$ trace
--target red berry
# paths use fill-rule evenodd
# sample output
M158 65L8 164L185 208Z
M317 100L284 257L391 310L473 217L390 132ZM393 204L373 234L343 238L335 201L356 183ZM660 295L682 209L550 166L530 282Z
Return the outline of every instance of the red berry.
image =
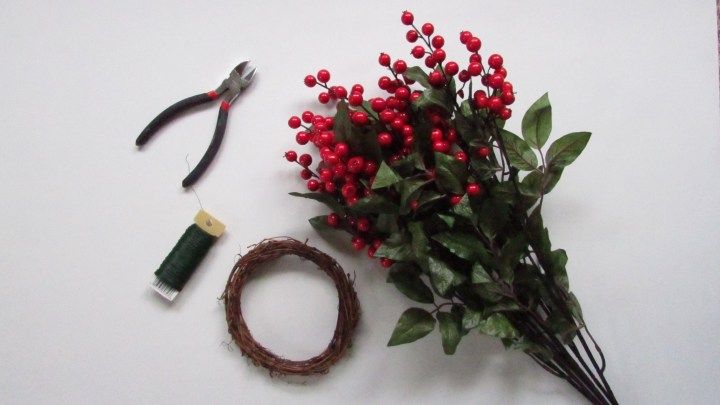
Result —
M503 78L503 79L507 77L507 72L505 68L502 67L494 69L494 73L497 74L501 75Z
M395 95L397 99L401 100L405 100L409 99L410 95L410 90L406 87L401 87L396 90Z
M431 141L435 142L444 140L443 139L443 133L441 129L436 128L431 131L430 136Z
M351 183L347 183L342 186L341 190L341 194L344 198L348 199L357 195L357 186Z
M450 150L450 145L448 142L444 141L437 141L433 142L433 150L437 152L444 153L448 153Z
M339 157L341 158L345 156L349 153L349 147L346 143L340 142L335 145L334 150L335 154Z
M466 187L466 193L467 193L469 197L475 197L481 195L483 191L483 189L481 185L477 183L468 183Z
M422 58L425 54L425 49L421 46L418 45L418 46L413 47L413 49L411 51L412 56L418 59Z
M412 145L414 142L414 136L412 135L405 135L403 139L403 145L407 147L412 146Z
M466 44L472 37L472 33L468 31L462 31L459 36L460 41L462 44Z
M458 79L462 82L467 82L471 77L468 71L466 70L461 70L458 75Z
M344 176L346 172L346 166L343 164L337 164L332 168L335 178L340 178Z
M396 113L393 111L389 109L385 109L379 113L379 116L382 122L386 123L386 124L391 122L394 120Z
M329 102L330 98L329 94L327 92L323 92L318 95L318 101L322 104L326 104Z
M434 48L442 48L444 45L445 41L443 37L439 35L438 35L434 37L433 36L431 43Z
M467 157L466 153L462 151L459 151L455 153L455 159L463 163L467 163Z
M509 82L504 82L502 86L502 91L504 92L508 92L512 93L513 91L513 85Z
M413 22L414 21L414 17L412 13L408 11L404 11L401 16L401 22L405 25L411 25Z
M460 195L452 195L450 198L450 202L452 206L456 205L460 203L462 199L462 196Z
M355 92L353 94L352 92L348 98L348 103L353 106L358 106L362 104L363 100L362 94Z
M406 34L406 39L408 42L413 43L417 41L418 37L418 35L416 31L414 30L408 30Z
M432 57L436 63L441 63L445 60L446 56L445 50L441 49L437 49L432 53Z
M481 108L487 108L488 106L488 99L486 96L484 91L476 91L473 100L475 107L480 109Z
M296 142L300 145L304 145L308 143L310 139L310 135L306 132L298 132L296 135Z
M312 177L312 173L311 171L307 169L303 169L300 173L300 177L304 180L308 180Z
M467 68L468 73L472 76L477 76L481 74L482 72L482 66L480 63L476 62L471 62L468 66L468 70Z
M326 182L332 181L333 177L333 172L329 169L325 168L320 170L319 175L321 181Z
M501 87L503 82L504 82L504 78L499 74L496 73L491 75L488 81L489 84L491 88L498 89Z
M459 71L459 65L455 62L451 61L446 63L445 68L445 73L448 75L452 76L456 75Z
M489 157L491 150L490 148L486 146L483 146L477 149L477 155L483 158Z
M489 100L488 105L491 111L498 113L504 108L502 101L499 97L495 96L489 98Z
M314 117L314 115L313 113L309 111L306 111L302 113L301 118L302 116L302 121L306 123L311 123Z
M418 201L414 199L410 201L410 207L412 211L416 211L419 205Z
M390 56L389 55L385 53L381 53L378 58L378 61L381 66L390 66L391 60Z
M384 110L386 107L386 103L384 99L382 98L372 98L370 102L371 109L376 112L380 112Z
M358 231L363 232L367 232L370 230L371 224L370 226L370 222L367 218L363 217L359 217L361 218L358 218L356 226Z
M441 87L445 84L445 80L442 74L438 71L432 71L428 76L428 82L434 87Z
M395 262L391 259L387 258L381 258L380 261L381 266L385 268L387 268L391 267L394 263Z
M366 113L361 111L355 111L351 116L351 120L354 124L359 125L365 125L369 122L368 117Z
M389 133L385 132L382 132L378 134L377 139L379 144L383 147L387 147L391 145L393 141L392 137Z
M466 49L471 52L478 52L481 47L481 43L482 44L480 39L476 37L471 37L466 43Z
M512 110L507 108L503 108L499 113L499 117L504 120L508 120L511 116L512 114Z
M511 92L503 92L501 96L501 98L504 104L506 105L510 105L514 103L515 99L515 97L513 93Z
M320 183L315 179L310 179L312 180L308 180L307 185L308 190L313 191L317 191L320 187Z
M502 67L503 63L503 59L501 55L497 54L492 54L488 59L488 64L491 68L496 69L498 69Z
M301 124L301 120L300 118L296 116L292 116L288 121L288 123L289 127L294 129L299 128Z
M354 173L358 173L364 170L365 161L362 157L358 156L357 156L350 159L347 164L347 168L349 172Z
M371 246L368 250L367 253L370 258L374 258L375 253L377 250L377 248Z
M313 87L315 86L317 82L315 77L312 75L307 75L304 79L304 84L308 87Z
M363 94L364 92L364 88L362 85L358 84L354 84L351 89L351 93L356 93Z
M319 82L326 83L330 80L330 75L329 71L325 69L322 69L317 72L317 79Z
M347 97L347 90L342 86L334 86L331 90L334 95L339 98L343 99Z
M407 65L405 61L400 59L394 62L393 67L393 68L397 74L401 74L405 72L407 69Z
M307 167L311 165L312 163L312 157L308 154L302 154L298 159L299 164L304 167Z
M469 56L469 62L476 62L481 63L482 59L480 55L476 53L474 53Z
M286 160L290 162L295 162L297 158L297 154L295 151L289 150L291 151L287 151L284 156L285 156Z
M364 170L363 170L365 174L369 176L373 176L377 173L378 169L378 164L373 161L369 161L365 163Z
M428 36L432 35L434 31L434 27L433 24L429 23L426 23L422 25L421 30L424 35Z
M414 134L414 130L412 126L410 125L404 125L402 129L402 132L403 136L413 136Z
M356 236L352 238L351 242L354 249L360 251L358 250L362 250L365 246L365 243L362 238L358 237L360 236Z
M450 143L455 143L457 140L457 132L455 129L451 128L447 131L446 138L446 140Z
M340 217L337 213L332 213L327 216L326 220L328 225L332 227L336 227L339 225L340 221Z
M424 62L426 67L431 68L435 68L433 67L437 64L436 61L432 55L432 54L426 57Z
M391 82L390 78L386 76L383 76L378 79L378 87L383 90L385 90L389 87Z

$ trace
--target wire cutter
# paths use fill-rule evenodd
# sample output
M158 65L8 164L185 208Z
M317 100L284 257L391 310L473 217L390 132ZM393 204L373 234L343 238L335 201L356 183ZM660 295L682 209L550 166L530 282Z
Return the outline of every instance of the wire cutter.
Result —
M214 101L222 96L223 100L220 106L215 132L208 148L197 165L182 182L182 187L190 187L202 176L214 158L218 151L223 138L226 127L230 105L249 85L257 69L248 66L249 61L244 61L235 67L231 72L228 78L224 80L217 89L186 98L168 107L149 123L137 138L135 144L141 148L164 125L184 112L196 106Z

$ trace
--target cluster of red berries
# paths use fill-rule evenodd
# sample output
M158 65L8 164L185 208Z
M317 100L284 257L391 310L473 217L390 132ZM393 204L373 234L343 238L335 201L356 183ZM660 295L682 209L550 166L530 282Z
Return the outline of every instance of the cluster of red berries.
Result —
M417 134L411 104L423 95L422 91L410 89L415 82L406 76L408 65L404 59L393 60L387 53L380 53L378 63L389 70L389 75L382 75L376 85L388 95L366 99L363 85L355 84L348 91L344 86L330 86L330 72L323 68L314 75L307 75L303 81L307 87L321 86L323 90L318 96L318 101L324 105L332 100L344 100L349 106L348 119L354 126L381 128L377 133L377 141L388 164L392 164L413 152ZM351 206L361 198L371 195L371 186L380 163L352 150L347 143L336 141L334 133L334 119L307 111L298 116L291 117L288 122L290 128L297 129L296 142L300 145L311 143L319 150L321 160L315 172L310 167L313 160L309 154L298 155L295 151L285 152L285 158L302 166L300 176L307 181L308 191L328 193L345 205ZM406 33L406 39L413 44L421 39L425 46L419 45L412 48L411 55L418 59L425 57L425 65L432 70L427 74L428 83L435 88L444 88L456 75L463 85L457 92L462 98L465 85L478 75L487 91L479 90L473 94L472 103L475 108L484 109L502 119L509 119L512 111L506 107L514 102L513 86L504 80L507 75L501 55L492 55L487 59L492 72L486 71L479 53L482 41L467 31L460 33L460 40L471 54L468 65L462 70L457 62L446 60L444 37L434 34L434 26L430 23L423 24L420 29L415 28L413 14L405 10L400 21L413 28ZM429 136L432 149L436 152L451 154L459 161L467 165L470 161L466 152L457 146L458 134L445 111L438 107L423 108L424 119L432 125ZM341 216L337 212L327 215L327 226L341 227L353 234L351 242L355 249L361 250L368 246L368 255L372 258L383 241L375 235L372 217ZM468 197L480 197L485 193L480 183L470 182L464 187ZM491 146L482 146L472 151L477 158L488 158L492 152ZM461 201L462 195L448 195L449 204L456 205ZM392 260L381 257L381 263L385 268L393 264ZM410 201L410 208L414 211L417 207L417 201ZM434 178L434 170L430 169L427 174L429 178Z

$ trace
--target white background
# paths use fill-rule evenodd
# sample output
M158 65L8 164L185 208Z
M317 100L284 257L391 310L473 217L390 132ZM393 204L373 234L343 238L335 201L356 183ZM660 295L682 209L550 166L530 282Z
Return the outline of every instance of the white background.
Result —
M481 36L484 55L501 51L518 95L509 129L518 130L522 111L547 90L553 103L554 137L577 129L594 132L586 152L569 168L543 208L554 245L568 250L571 282L592 329L608 354L608 377L623 404L717 403L719 397L720 269L717 257L720 245L719 183L720 145L715 7L711 1L618 1L586 3L567 0L534 2L414 2L410 5L384 2L148 2L144 1L4 2L0 16L1 229L0 280L0 403L487 403L492 404L579 403L582 397L519 353L506 353L499 342L473 333L464 339L455 356L444 356L437 332L409 346L384 347L400 312L413 304L384 281L385 271L362 255L352 254L347 243L327 244L304 220L324 212L318 204L286 195L304 189L295 169L281 158L287 148L297 148L286 118L309 108L319 111L316 89L305 89L301 78L325 66L337 84L365 83L367 94L378 94L373 85L382 71L375 61L379 50L411 59L399 15L411 6L419 23L431 20L446 38L450 58L466 58L455 37L464 28ZM229 348L223 306L217 301L237 253L263 238L280 235L306 239L335 257L355 278L363 314L351 353L325 376L300 383L270 377ZM255 83L231 110L226 139L213 166L196 188L206 208L228 224L228 230L173 305L167 305L148 289L153 273L199 208L194 196L179 187L187 171L186 154L194 166L209 142L217 118L215 106L174 122L139 153L133 139L156 114L175 100L214 88L236 63L250 57L259 68ZM334 287L309 267L289 260L248 287L244 310L259 341L296 360L321 351L328 342L336 317Z

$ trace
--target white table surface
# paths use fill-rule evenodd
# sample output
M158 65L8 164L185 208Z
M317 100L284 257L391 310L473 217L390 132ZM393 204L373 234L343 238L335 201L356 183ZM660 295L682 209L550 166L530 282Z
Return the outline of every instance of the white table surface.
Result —
M396 349L384 347L400 313L413 304L384 281L385 271L343 243L328 244L304 220L324 211L318 204L286 195L304 189L295 169L281 159L286 148L297 148L286 118L309 108L322 111L302 77L325 66L339 84L364 83L369 94L382 70L375 63L379 50L410 59L399 14L410 6L420 23L430 19L447 39L450 58L466 58L455 38L465 28L480 35L485 53L501 51L518 95L509 129L519 129L522 112L545 91L551 91L555 137L577 129L594 133L586 152L567 171L543 207L554 245L568 250L570 279L593 332L605 349L609 364L607 374L622 404L717 404L720 378L720 265L716 256L720 250L720 132L715 5L710 1L627 1L583 2L554 0L539 2L370 2L162 2L132 1L4 2L0 16L1 227L0 240L0 403L402 403L569 404L583 401L567 384L547 374L522 353L506 353L498 341L471 333L450 358L442 353L439 333ZM270 377L229 348L223 306L217 301L237 253L263 238L282 234L306 239L338 259L348 272L354 272L363 314L351 353L325 376L300 383ZM155 269L199 208L194 196L178 185L187 172L185 156L197 163L213 132L217 108L203 110L173 123L140 153L132 143L144 125L171 102L214 87L237 62L250 57L259 68L256 82L231 111L226 139L212 168L196 187L205 207L229 227L173 306L167 305L147 287ZM243 304L257 340L294 359L322 351L334 327L336 297L331 283L302 264L301 271L279 270L253 281Z

